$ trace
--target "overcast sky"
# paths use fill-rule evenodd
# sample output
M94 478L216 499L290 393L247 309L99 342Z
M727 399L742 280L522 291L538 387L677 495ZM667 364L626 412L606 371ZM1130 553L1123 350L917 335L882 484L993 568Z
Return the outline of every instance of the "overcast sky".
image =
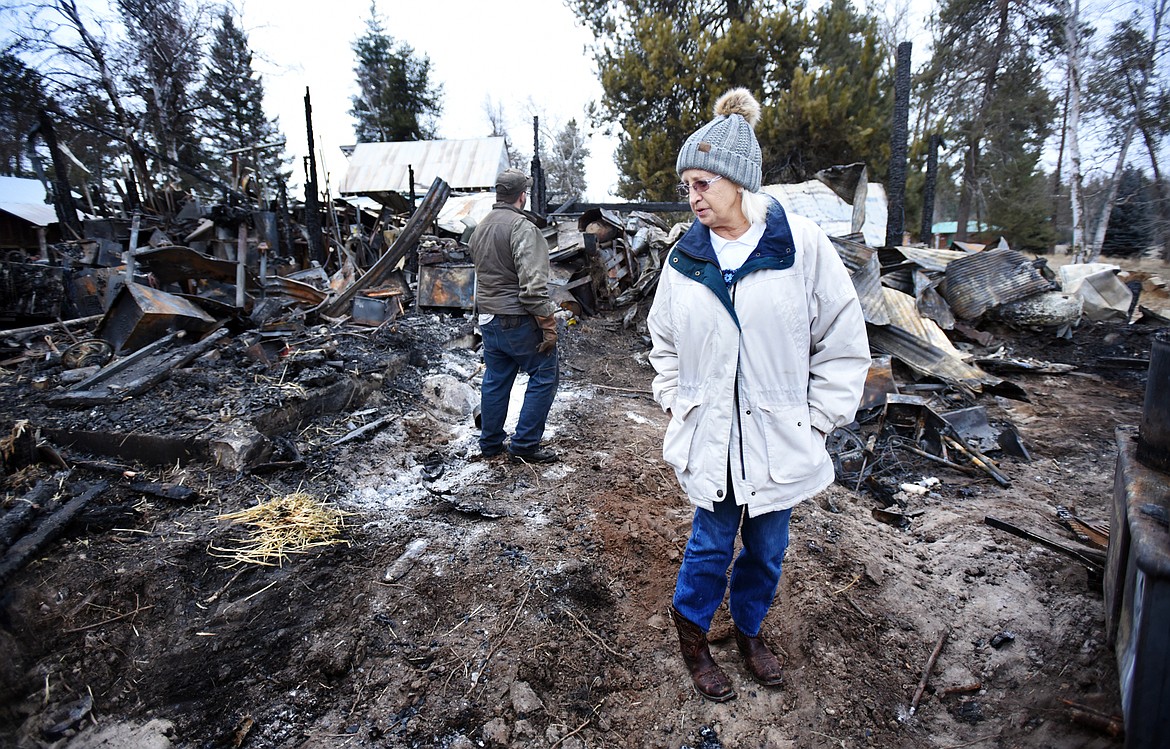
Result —
M540 115L541 129L559 130L570 118L586 129L585 106L602 95L592 58L585 48L592 38L560 0L378 0L377 7L385 32L431 60L431 81L443 87L443 113L438 122L439 137L447 139L476 138L490 136L491 128L484 106L488 98L504 112L508 132L517 149L530 156L533 146L532 115ZM356 90L352 42L363 33L370 14L370 0L329 0L315 4L281 0L241 0L242 23L255 55L254 67L264 78L266 111L277 118L288 141L287 152L294 157L295 183L303 186L303 160L307 153L304 96L308 88L311 99L320 180L328 175L335 190L346 166L340 146L354 144L353 121L347 113ZM598 136L588 142L592 154L587 163L587 200L608 201L618 179L612 156L616 141Z

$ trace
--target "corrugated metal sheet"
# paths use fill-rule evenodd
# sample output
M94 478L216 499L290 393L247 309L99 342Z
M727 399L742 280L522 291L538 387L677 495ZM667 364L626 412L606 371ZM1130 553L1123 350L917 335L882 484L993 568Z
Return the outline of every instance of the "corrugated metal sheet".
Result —
M969 364L923 339L895 325L870 327L868 333L871 347L878 352L889 355L902 361L916 371L949 382L965 386L976 392L982 392L984 386L999 386L1003 381L976 366Z
M851 277L863 311L864 320L868 323L875 325L886 325L891 323L889 311L884 295L884 288L881 283L879 259L876 253L872 253L865 265L852 272Z
M46 205L15 203L0 203L0 210L22 219L38 227L45 227L59 222L54 207L50 205Z
M907 259L927 270L943 272L949 263L960 258L967 257L970 253L957 250L936 249L901 246L894 249Z
M47 199L46 190L42 183L35 179L6 176L0 176L0 204L12 203L33 204L45 204Z
M883 289L886 305L889 311L892 324L911 334L956 359L963 360L964 356L953 344L942 328L932 320L921 315L917 306L917 301L914 297L888 287Z
M5 176L0 178L0 209L12 215L20 218L36 226L44 227L58 222L54 207L48 203L45 189L40 180Z
M939 289L957 317L966 320L977 320L989 309L1052 289L1053 285L1035 266L1033 261L1017 251L997 249L972 254L950 262L946 267L944 288Z
M509 166L505 140L502 136L478 139L367 143L357 144L349 157L346 172L340 183L339 190L341 196L392 191L405 194L410 192L409 176L413 167L416 194L423 194L435 179L441 179L456 191L493 190L498 173Z
M776 197L786 210L813 220L830 236L842 236L850 234L852 230L853 208L821 181L813 180L797 184L764 185L762 191ZM886 195L882 184L868 183L865 207L865 218L862 230L866 243L875 248L885 244L886 222L888 210Z

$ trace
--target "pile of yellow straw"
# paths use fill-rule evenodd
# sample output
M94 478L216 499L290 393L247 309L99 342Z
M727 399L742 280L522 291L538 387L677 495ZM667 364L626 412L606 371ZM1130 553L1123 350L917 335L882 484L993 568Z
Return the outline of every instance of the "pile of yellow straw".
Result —
M305 492L297 491L238 512L221 515L216 518L250 526L247 536L233 550L211 546L213 556L225 557L235 560L231 567L238 563L280 567L289 554L302 553L314 548L349 542L339 538L344 525L345 512L320 502Z

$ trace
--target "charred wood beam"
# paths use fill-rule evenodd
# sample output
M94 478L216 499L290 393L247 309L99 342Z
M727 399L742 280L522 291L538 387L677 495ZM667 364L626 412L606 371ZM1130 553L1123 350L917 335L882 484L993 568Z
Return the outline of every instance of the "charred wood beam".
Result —
M12 339L19 339L25 336L43 333L50 333L59 328L69 333L68 326L81 326L100 321L105 314L98 314L89 316L67 320L59 320L55 322L32 326L5 330L0 333L0 337Z
M532 210L543 217L547 215L546 192L546 181L544 171L539 156L540 151L539 124L539 116L533 116L534 152L531 165L532 190L531 197Z
M63 482L70 474L63 471L49 480L38 481L34 488L18 500L15 504L0 520L0 550L8 550L31 523L36 513L45 507L57 492Z
M116 402L145 392L169 376L172 370L183 366L209 350L230 333L227 328L219 328L202 340L172 352L151 347L151 358L134 360L142 367L121 367L116 373L124 375L114 382L112 377L100 372L74 389L52 396L49 402L54 405L71 406L97 405Z
M1003 530L1066 555L1080 562L1092 570L1101 571L1105 568L1105 553L1090 550L1079 550L1047 537L1026 530L991 516L985 516L985 524L997 529Z
M416 245L427 227L434 222L450 194L451 188L442 178L435 178L419 209L413 214L393 244L369 270L352 284L332 303L327 306L321 313L327 316L336 316L342 313L359 291L381 281L397 264L408 251Z
M68 179L68 167L60 151L52 121L45 110L41 109L38 113L39 124L38 131L49 150L54 170L53 191L53 201L58 220L65 229L78 239L82 238L82 231L77 215L77 208Z
M109 486L108 482L100 481L69 501L37 527L35 531L24 536L10 548L0 564L0 589L4 586L12 576L34 558L45 547L57 538L73 519L96 497L103 493Z
M941 136L937 134L930 134L929 141L925 181L923 189L923 211L920 230L920 241L928 247L933 246L933 218L938 166L938 152L942 143Z

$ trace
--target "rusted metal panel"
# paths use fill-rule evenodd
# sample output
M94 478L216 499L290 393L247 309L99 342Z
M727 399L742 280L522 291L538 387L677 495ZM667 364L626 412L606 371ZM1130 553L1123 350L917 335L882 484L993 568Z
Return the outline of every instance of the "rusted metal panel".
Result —
M216 323L215 319L189 301L178 296L136 283L127 283L122 287L98 328L97 334L112 345L117 353L135 351L177 329L201 333L210 330Z
M868 371L859 410L863 411L883 405L888 395L897 393L897 384L892 373L892 358L888 355L871 357L870 367Z
M139 250L134 253L135 260L149 270L161 284L169 283L191 279L209 279L235 284L237 275L237 263L233 261L223 260L207 256L192 249L180 246L168 246L155 249ZM259 284L255 274L249 273L248 285L254 287Z
M1053 289L1052 283L1043 276L1032 260L1020 253L1011 250L997 249L972 254L952 261L945 268L945 286L941 291L957 317L967 320L977 320L989 309Z
M474 305L475 272L474 265L469 263L462 264L446 263L420 266L417 287L417 304L421 307L450 307L466 309L472 309Z
M358 324L378 326L389 320L396 319L403 311L401 297L397 295L377 297L365 295L359 295L354 298L351 310L351 319Z

